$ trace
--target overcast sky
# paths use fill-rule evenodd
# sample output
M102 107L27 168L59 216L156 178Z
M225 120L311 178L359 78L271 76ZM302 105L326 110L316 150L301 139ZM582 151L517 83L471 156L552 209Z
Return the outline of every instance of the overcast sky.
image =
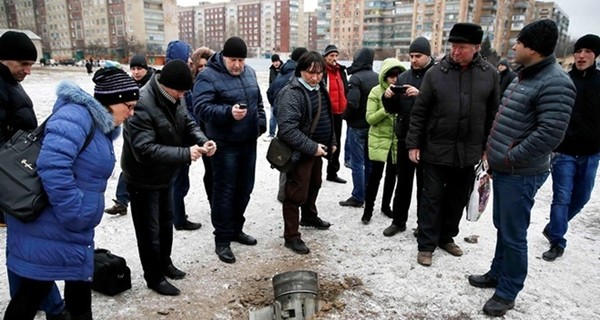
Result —
M554 0L563 11L568 15L570 19L569 34L572 38L576 39L588 33L600 34L600 0ZM195 5L201 1L198 0L177 0L178 5ZM305 0L306 9L315 8L318 0ZM223 0L207 0L211 2L223 2Z

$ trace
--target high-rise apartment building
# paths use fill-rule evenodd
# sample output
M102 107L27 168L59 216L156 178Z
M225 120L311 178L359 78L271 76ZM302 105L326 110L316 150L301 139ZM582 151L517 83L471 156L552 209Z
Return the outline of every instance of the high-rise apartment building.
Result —
M140 51L159 54L164 52L166 45L165 41L178 38L178 19L176 9L176 0L113 0L109 1L93 0L0 0L0 28L9 28L28 29L42 37L42 49L44 57L60 59L69 58L83 58L90 55L102 58L112 58L127 57L129 53Z
M546 2L536 1L535 6L535 19L549 19L554 21L557 25L559 32L559 44L565 44L568 42L568 38L569 18L559 6L554 2Z
M188 43L192 48L196 48L200 47L196 37L195 18L196 12L194 7L178 7L178 13L179 39L183 41Z

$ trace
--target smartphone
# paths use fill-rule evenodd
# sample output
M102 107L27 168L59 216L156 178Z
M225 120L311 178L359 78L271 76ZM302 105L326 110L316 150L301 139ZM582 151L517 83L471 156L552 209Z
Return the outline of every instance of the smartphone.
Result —
M238 108L241 109L247 109L247 104L243 103L238 103Z
M395 94L403 94L405 93L407 88L403 86L392 86L391 89Z

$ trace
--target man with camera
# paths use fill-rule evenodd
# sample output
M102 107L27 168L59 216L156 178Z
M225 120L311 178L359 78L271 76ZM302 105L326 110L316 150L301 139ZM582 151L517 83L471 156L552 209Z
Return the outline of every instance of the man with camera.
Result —
M266 119L262 99L255 72L252 68L246 65L247 49L246 43L240 37L231 37L225 43L222 51L211 56L204 70L198 74L193 91L193 104L196 117L204 122L207 136L219 145L219 150L212 159L213 173L213 192L211 216L215 238L215 251L221 261L228 263L234 263L236 259L230 247L231 241L246 245L257 245L257 239L243 232L245 219L244 214L254 187L257 143L258 137L266 131Z
M429 41L423 37L418 37L410 44L409 53L411 68L399 75L395 86L390 86L385 92L382 101L387 112L397 114L395 132L398 138L397 174L398 174L395 194L393 202L393 220L391 225L384 230L383 234L389 237L406 230L406 224L411 203L415 170L417 178L417 202L419 202L420 192L422 185L422 173L418 165L409 159L405 141L408 130L411 111L417 97L426 71L434 65L434 61L431 56L431 49Z

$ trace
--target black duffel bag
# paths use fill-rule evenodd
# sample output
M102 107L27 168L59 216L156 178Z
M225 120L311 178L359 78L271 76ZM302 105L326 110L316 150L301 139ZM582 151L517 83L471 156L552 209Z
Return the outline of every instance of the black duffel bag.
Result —
M94 275L92 285L92 289L101 293L111 296L118 294L131 288L131 273L130 269L126 264L126 260L119 256L112 254L109 250L103 249L96 249L94 256Z

